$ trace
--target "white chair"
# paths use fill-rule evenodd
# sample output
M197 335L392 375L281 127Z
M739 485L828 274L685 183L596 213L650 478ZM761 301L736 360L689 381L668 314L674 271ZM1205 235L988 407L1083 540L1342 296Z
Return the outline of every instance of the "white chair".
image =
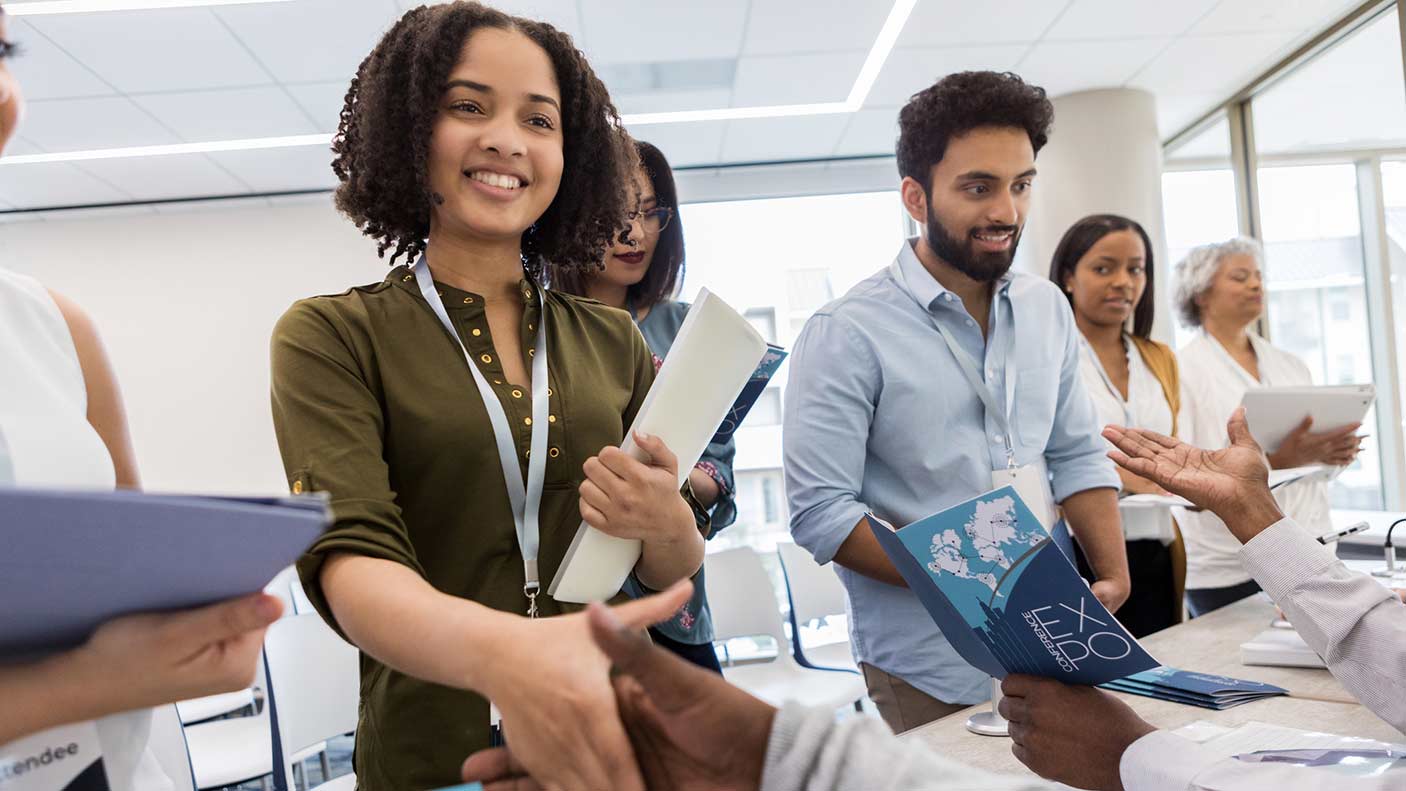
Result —
M269 707L266 703L255 715L215 720L186 726L184 730L190 758L190 764L197 788L202 790L234 785L253 780L266 784L266 777L272 773L272 743L270 731ZM263 678L263 667L261 659L255 678Z
M272 760L275 767L275 787L293 790L293 769L312 749L325 750L326 740L354 732L357 725L359 698L359 655L357 649L341 639L314 613L282 619L270 627L266 636L264 650L269 709L272 713L274 734ZM310 791L330 791L355 788L355 774L347 774L323 783ZM324 779L328 771L324 762Z
M793 659L770 578L757 553L747 546L706 555L706 586L713 616L716 642L743 637L768 636L776 640L778 655L769 661L737 666L724 666L726 680L774 705L789 701L835 709L852 705L858 710L866 690L863 680L857 675L805 668Z
M824 567L815 562L810 553L791 542L778 543L777 549L787 586L790 603L793 646L797 660L802 666L825 670L839 670L858 673L849 640L805 648L801 640L801 627L811 622L846 613L846 595L842 584L832 567Z
M148 747L163 771L172 782L172 791L196 791L182 722L175 706L169 705L153 709Z

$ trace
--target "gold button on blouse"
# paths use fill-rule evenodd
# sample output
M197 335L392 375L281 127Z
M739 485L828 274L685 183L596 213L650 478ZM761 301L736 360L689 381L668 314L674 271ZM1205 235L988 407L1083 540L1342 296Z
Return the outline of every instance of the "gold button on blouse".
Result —
M528 351L529 357L535 357L535 349L529 349Z
M547 390L547 395L550 397L554 395L553 389L549 387Z
M414 276L410 274L408 274L403 277L403 281L406 282L412 280Z
M488 354L483 354L480 358L484 364L492 364L492 356Z
M549 423L555 423L557 419L555 415L549 415Z
M532 418L528 417L523 419L525 420L524 421L525 425L531 426L533 421L532 422Z
M512 398L520 398L523 396L523 392L519 389L515 389L511 391Z
M297 494L301 494L303 491L303 484L300 480L294 482L292 486L292 493L296 495Z
M463 299L464 304L471 304L475 302L474 297L468 296Z
M560 455L560 449L556 447L549 448L549 456L552 458L558 458Z
M480 337L482 333L480 329L474 328L471 333L473 337Z

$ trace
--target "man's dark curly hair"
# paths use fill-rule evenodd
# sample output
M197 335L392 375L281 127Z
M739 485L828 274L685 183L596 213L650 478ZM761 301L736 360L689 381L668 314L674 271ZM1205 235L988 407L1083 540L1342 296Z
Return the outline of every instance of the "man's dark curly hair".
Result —
M1014 127L1026 130L1036 155L1048 141L1054 114L1053 107L1043 88L1027 84L1017 74L986 71L968 71L948 75L930 87L912 96L899 115L899 136L896 153L899 176L913 178L930 194L932 168L942 160L951 139L981 127Z
M341 182L336 192L336 205L364 234L377 240L380 256L391 250L390 263L403 255L412 262L425 250L434 196L429 185L429 143L443 90L469 36L480 28L516 30L542 47L552 62L562 99L563 171L558 194L541 217L523 234L522 255L527 273L539 280L547 262L571 262L584 268L598 267L602 252L633 206L632 175L637 159L607 90L569 37L548 24L515 17L474 2L419 7L405 13L362 62L348 90L332 146L335 156L331 166Z

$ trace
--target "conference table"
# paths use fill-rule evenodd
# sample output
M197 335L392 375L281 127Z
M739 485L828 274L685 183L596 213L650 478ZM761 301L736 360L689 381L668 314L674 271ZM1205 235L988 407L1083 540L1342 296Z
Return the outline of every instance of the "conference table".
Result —
M1240 645L1269 627L1276 609L1266 596L1259 594L1235 604L1139 640L1156 660L1176 668L1269 683L1288 689L1293 696L1269 698L1222 711L1218 711L1114 692L1149 723L1171 731L1198 720L1228 728L1252 721L1399 743L1404 736L1361 705L1324 669L1252 666L1240 664ZM1029 771L1013 757L1009 738L975 735L965 728L966 719L975 712L989 710L987 703L954 714L903 734L903 738L921 741L950 759L998 773L1030 775Z

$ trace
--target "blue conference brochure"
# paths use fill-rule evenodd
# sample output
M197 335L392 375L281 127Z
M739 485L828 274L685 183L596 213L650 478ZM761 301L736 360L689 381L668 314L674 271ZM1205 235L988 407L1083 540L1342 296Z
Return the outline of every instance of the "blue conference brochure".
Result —
M1164 700L1218 710L1222 710L1264 698L1289 694L1286 689L1267 683L1165 667L1160 667L1102 684L1102 688Z
M1160 666L1103 606L1012 487L1007 485L896 530L872 515L865 516L879 542L955 650L970 664L998 679L1013 673L1053 678L1066 683L1095 685Z
M72 491L0 487L0 656L0 660L39 655L81 644L101 623L123 614L191 608L258 591L284 567L294 562L325 529L330 519L327 501L321 496L246 498L147 494L128 491Z
M762 359L735 401L711 441L713 445L727 442L733 435L789 354L784 348L769 343Z

